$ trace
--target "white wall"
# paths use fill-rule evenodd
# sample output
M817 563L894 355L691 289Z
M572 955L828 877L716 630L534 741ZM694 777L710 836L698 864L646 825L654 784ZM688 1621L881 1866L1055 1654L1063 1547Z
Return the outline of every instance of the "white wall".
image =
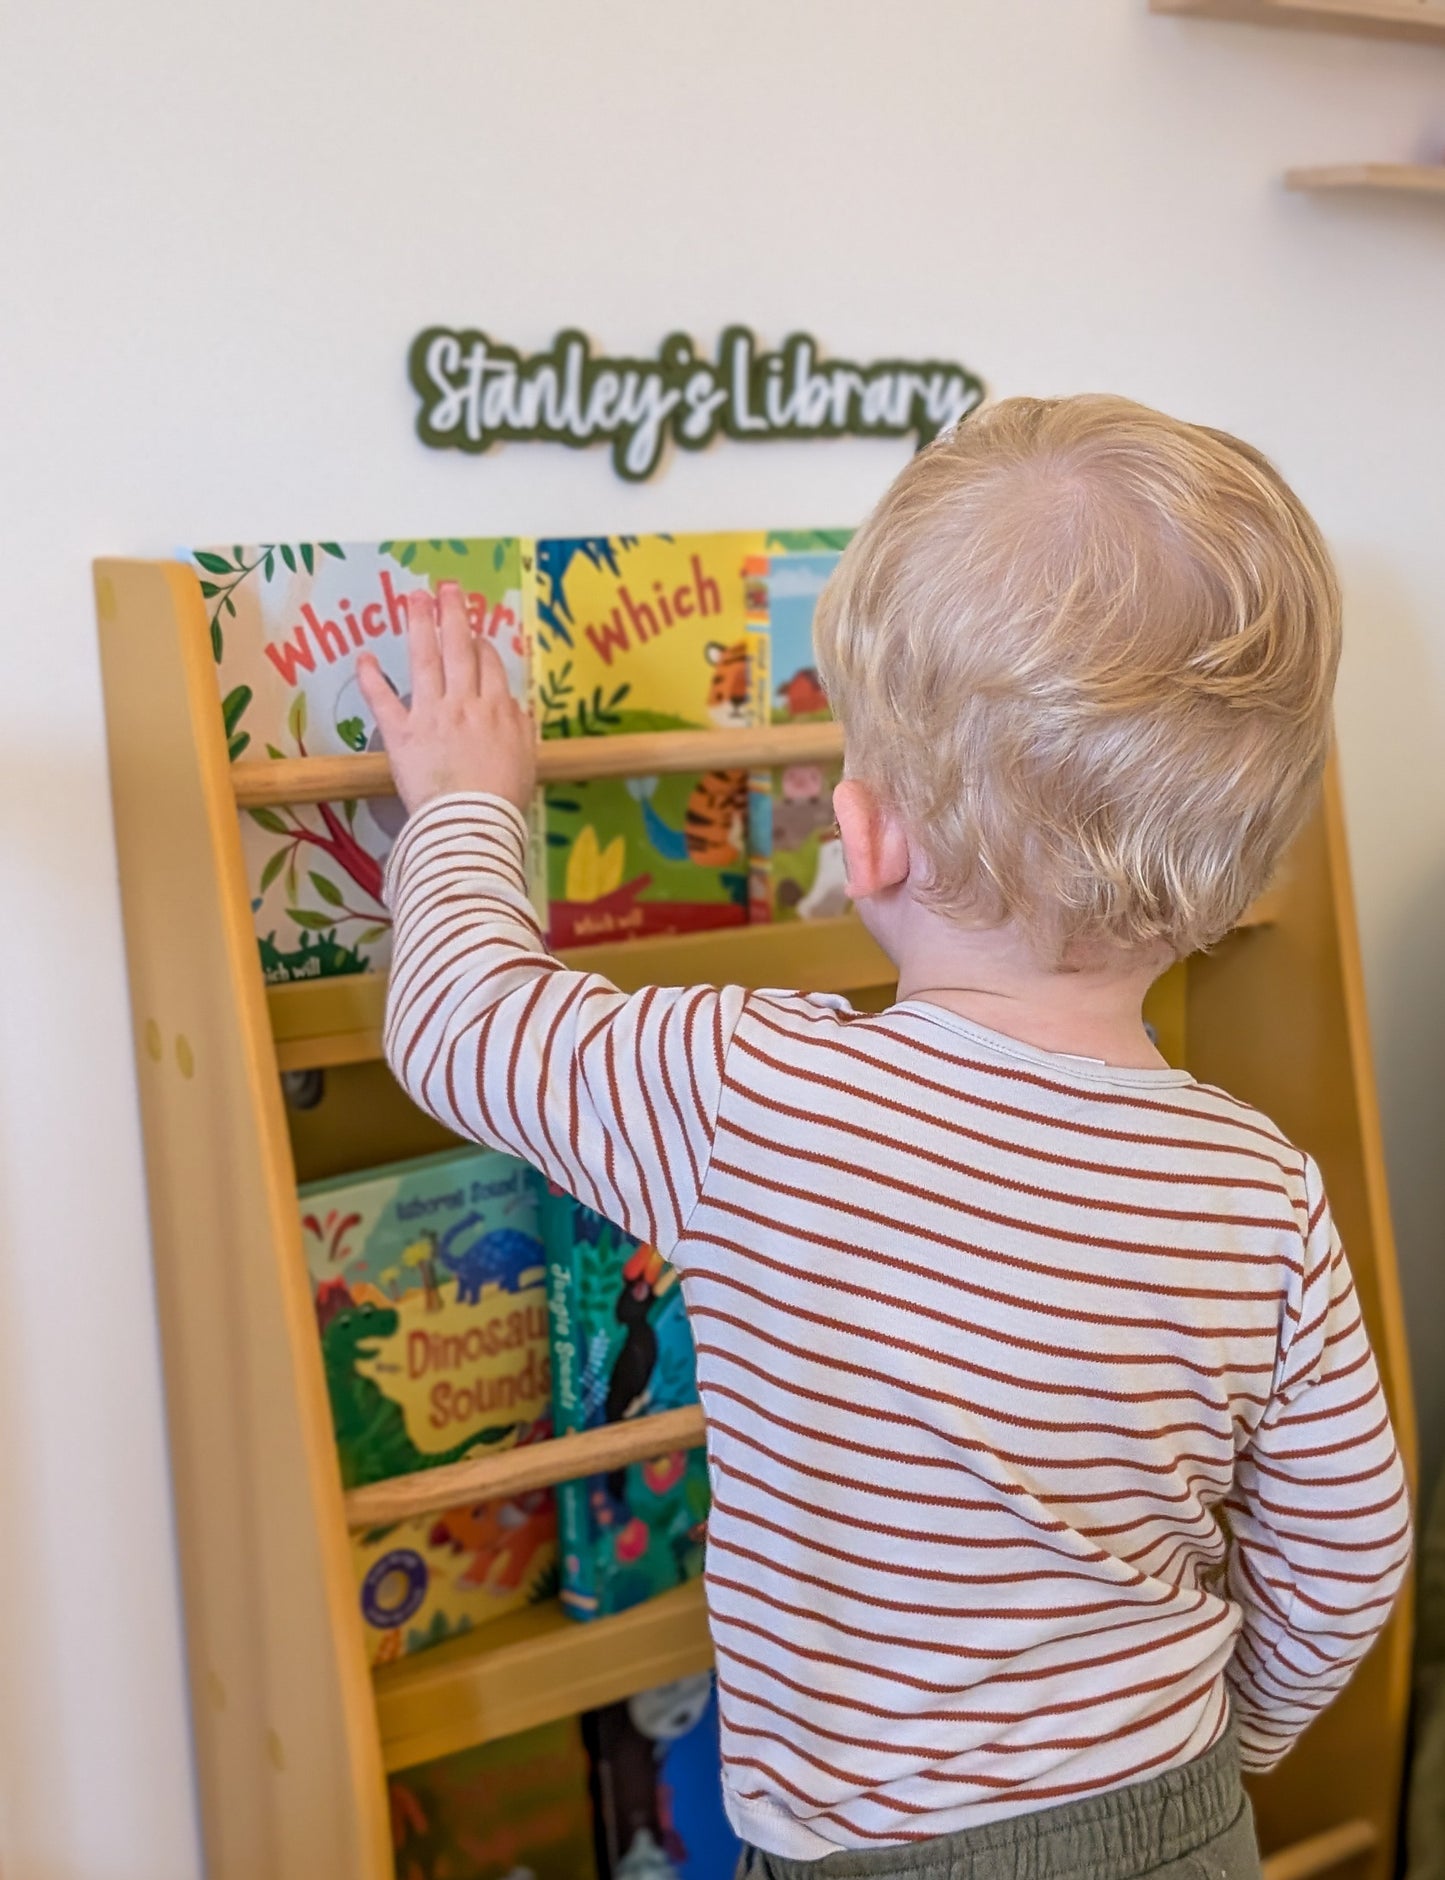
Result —
M197 1872L153 1323L87 569L96 552L162 553L189 541L855 520L903 456L895 445L720 447L637 491L614 481L604 456L519 448L479 461L425 453L413 440L404 347L423 323L473 321L525 347L576 321L612 349L647 350L674 325L709 343L726 319L750 319L770 340L801 324L841 353L955 353L1000 393L1109 387L1242 432L1274 453L1323 521L1347 577L1350 637L1339 715L1394 1185L1431 1456L1445 1439L1445 1095L1440 1074L1445 1001L1435 970L1445 913L1445 804L1436 759L1445 715L1445 522L1440 511L1445 204L1288 198L1274 181L1288 162L1405 155L1445 100L1445 51L1150 19L1141 0L872 0L409 1L251 0L246 6L145 0L109 7L53 1L8 12L0 36L7 99L0 129L0 797L6 870L0 936L0 1509L0 1863L8 1880L169 1880Z

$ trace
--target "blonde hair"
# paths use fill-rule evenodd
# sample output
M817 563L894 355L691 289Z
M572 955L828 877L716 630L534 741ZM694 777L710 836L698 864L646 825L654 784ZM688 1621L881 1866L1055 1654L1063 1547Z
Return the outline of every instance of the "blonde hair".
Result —
M870 783L903 820L926 863L925 897L944 912L974 923L1018 922L1042 955L1062 964L1100 946L1165 945L1178 956L1217 941L1264 885L1311 806L1326 758L1340 631L1338 583L1317 527L1262 454L1225 433L1184 423L1118 397L1012 398L982 411L918 455L898 477L849 546L819 601L814 628L819 671L846 736L849 774Z

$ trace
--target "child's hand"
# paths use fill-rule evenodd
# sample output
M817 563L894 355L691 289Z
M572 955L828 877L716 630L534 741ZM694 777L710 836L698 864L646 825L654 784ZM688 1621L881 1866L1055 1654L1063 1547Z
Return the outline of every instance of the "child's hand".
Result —
M535 734L530 718L510 695L502 661L492 644L473 635L458 583L441 582L436 598L424 590L406 596L412 687L410 708L398 698L372 654L358 661L358 680L384 741L398 794L410 814L438 796L455 792L488 792L502 797L525 812L535 783Z

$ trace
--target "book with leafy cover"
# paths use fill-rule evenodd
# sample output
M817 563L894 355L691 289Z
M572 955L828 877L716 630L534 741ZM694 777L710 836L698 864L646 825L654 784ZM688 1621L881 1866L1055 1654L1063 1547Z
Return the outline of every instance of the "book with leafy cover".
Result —
M389 1795L397 1880L597 1880L589 1790L589 1767L577 1718L569 1718L408 1769L389 1778Z
M529 632L535 647L535 694L543 738L590 737L678 729L745 729L760 722L752 644L746 614L745 563L764 546L760 533L539 539L528 597ZM558 947L739 924L747 919L749 842L746 774L740 771L718 771L554 785L545 792L547 899L552 943Z
M523 613L523 543L507 538L426 542L263 544L193 550L206 607L231 758L253 759L329 755L374 749L380 744L355 676L358 655L370 649L403 696L409 689L404 606L405 594L450 578L461 583L474 629L498 647L518 698L529 696L530 667ZM384 862L404 818L397 800L384 799L249 809L242 813L243 848L264 973L272 983L386 968L389 958L390 918L380 899Z
M653 1248L637 1242L580 1202L553 1190L543 1204L552 1359L554 1427L558 1436L697 1401L693 1344L675 1271ZM563 1609L583 1620L623 1611L702 1572L702 1527L708 1511L708 1480L704 1453L684 1451L558 1487Z
M600 1880L732 1880L742 1847L726 1818L721 1787L717 1695L711 1672L644 1692L583 1716L583 1733L591 1761L597 1864Z
M749 777L754 859L750 888L751 919L779 921L835 917L850 910L831 804L832 792L843 772L841 764L799 764ZM849 531L803 531L770 535L768 552L751 558L748 569L749 623L766 638L768 667L768 722L778 724L826 721L831 715L818 676L812 645L812 622L817 600L848 539Z

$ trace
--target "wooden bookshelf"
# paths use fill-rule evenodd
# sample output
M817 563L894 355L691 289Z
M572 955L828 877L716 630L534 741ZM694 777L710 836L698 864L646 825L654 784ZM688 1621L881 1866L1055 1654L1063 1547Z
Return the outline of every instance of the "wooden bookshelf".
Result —
M471 1500L592 1471L600 1453L594 1438L571 1438L344 1495L337 1466L296 1203L297 1175L375 1160L436 1145L440 1128L411 1107L378 1060L385 981L374 977L264 988L239 837L238 786L249 804L386 790L384 762L348 757L341 772L228 765L203 599L194 572L171 562L98 563L96 587L139 1092L142 1111L203 1832L211 1880L391 1880L386 1772L701 1670L709 1656L701 1589L692 1585L615 1618L574 1625L555 1604L533 1609L370 1673L357 1609L349 1528L440 1493ZM1323 802L1292 851L1277 887L1212 954L1176 966L1153 991L1149 1007L1167 1057L1263 1106L1322 1164L1410 1468L1414 1463L1413 1416L1337 780L1331 773ZM1358 1880L1390 1876L1409 1674L1409 1612L1401 1608L1347 1690L1277 1773L1252 1787L1271 1880L1307 1880L1348 1863ZM855 918L598 947L575 959L626 987L699 981L836 989L872 1005L889 997L890 968ZM611 1457L689 1446L703 1434L696 1411L603 1431ZM281 1072L322 1068L327 1098L312 1112L287 1111ZM655 747L611 760L662 771L673 758ZM729 735L728 762L779 762L776 742L748 756ZM589 747L594 771L615 739Z
M1303 192L1386 192L1433 196L1445 199L1445 165L1419 165L1371 162L1366 163L1296 167L1285 171L1285 184L1292 190Z
M1445 44L1445 0L1149 0L1152 12L1260 25L1301 28Z

